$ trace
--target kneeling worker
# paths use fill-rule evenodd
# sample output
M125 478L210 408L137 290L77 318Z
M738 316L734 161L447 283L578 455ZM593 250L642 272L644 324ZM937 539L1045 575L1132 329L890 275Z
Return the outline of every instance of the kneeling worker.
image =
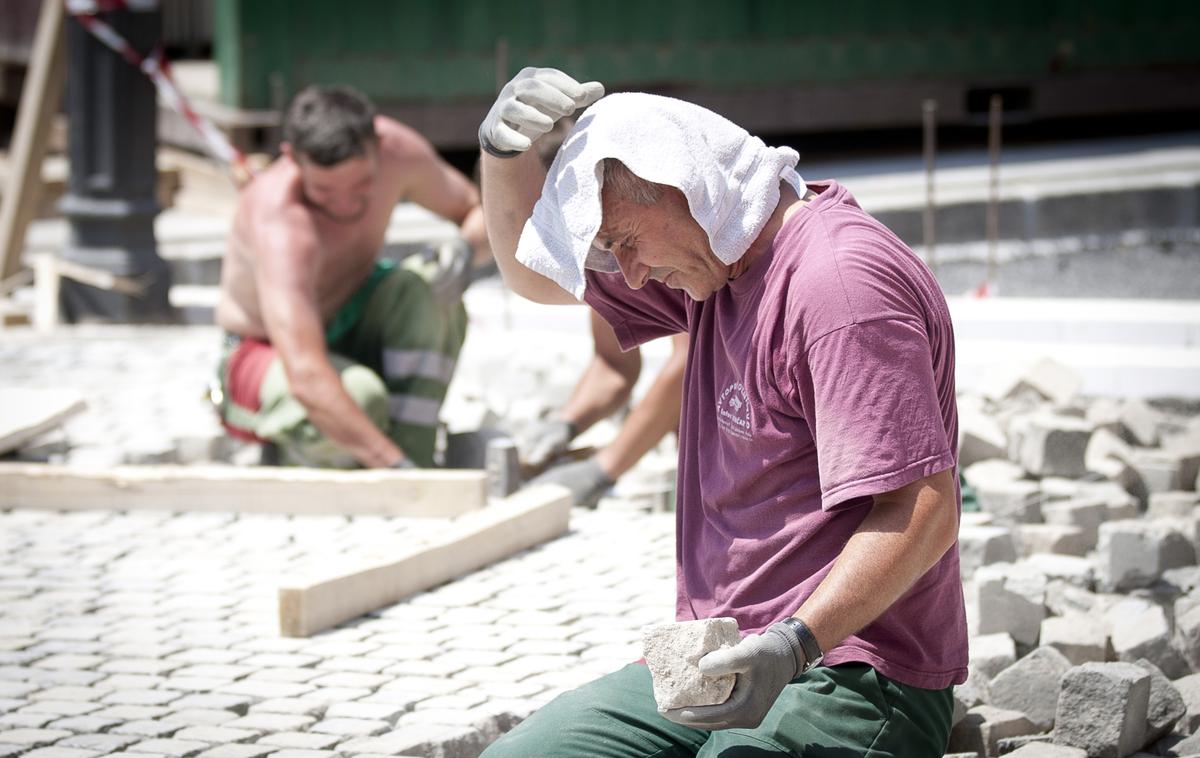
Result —
M467 178L440 159L428 141L402 123L377 115L366 97L347 87L311 87L297 94L285 115L282 155L241 191L223 264L216 322L227 333L219 369L219 408L224 424L234 436L276 444L281 463L330 467L431 467L438 416L466 330L466 314L461 301L462 286L434 287L429 271L380 258L391 213L398 202L411 201L458 224L477 260L489 257L478 192Z

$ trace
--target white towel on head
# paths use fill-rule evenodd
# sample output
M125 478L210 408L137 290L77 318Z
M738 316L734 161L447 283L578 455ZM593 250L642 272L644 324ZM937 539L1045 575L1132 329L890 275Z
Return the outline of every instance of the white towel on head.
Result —
M586 110L562 145L548 173L539 199L519 238L516 256L523 265L553 280L577 298L582 298L586 283L584 271L590 252L594 269L612 256L595 252L591 247L602 220L600 192L602 181L601 160L614 157L645 180L678 188L685 196L692 215L706 233L714 253L725 265L738 261L759 234L779 203L779 180L786 180L802 194L802 181L794 169L799 156L792 148L773 148L716 113L686 101L642 93L623 93L606 96Z

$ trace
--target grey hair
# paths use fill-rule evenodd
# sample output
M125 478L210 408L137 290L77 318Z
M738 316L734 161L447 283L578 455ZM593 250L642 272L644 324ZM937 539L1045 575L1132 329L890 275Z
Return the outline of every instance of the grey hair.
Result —
M613 158L606 158L601 161L602 173L602 189L607 189L614 193L614 197L628 201L641 206L650 206L656 204L662 196L662 187L636 175L620 160Z

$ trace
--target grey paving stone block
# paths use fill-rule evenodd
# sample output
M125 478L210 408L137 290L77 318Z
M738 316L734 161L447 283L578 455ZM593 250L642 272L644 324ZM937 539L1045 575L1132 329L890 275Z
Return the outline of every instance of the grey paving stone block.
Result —
M325 713L325 718L349 718L375 720L394 723L397 718L409 709L395 704L349 702L332 704Z
M97 717L116 719L124 721L155 719L168 714L171 710L162 706L135 706L122 705L108 707L89 715Z
M1007 755L1011 758L1088 758L1088 754L1085 750L1059 745L1039 743L1022 746Z
M290 698L297 697L313 691L317 687L310 683L293 683L271 682L256 680L245 680L220 688L218 694L243 695L253 698L263 699Z
M1063 415L1038 413L1009 428L1015 440L1017 449L1016 459L1027 472L1038 477L1056 476L1070 478L1078 478L1086 475L1085 456L1089 440L1094 430L1092 424L1083 419Z
M1038 731L1032 722L1019 712L1005 710L983 705L970 709L965 717L952 728L948 743L947 752L973 752L986 756L998 756L998 741L1003 738L1032 734Z
M248 676L247 681L290 682L304 683L325 675L322 671L311 668L265 668L253 672Z
M1166 420L1164 414L1148 404L1145 400L1138 398L1127 398L1122 402L1120 414L1118 420L1128 439L1138 445L1146 447L1153 447L1159 444L1160 436L1160 427Z
M238 729L216 726L192 726L180 730L173 735L174 739L179 740L198 741L208 743L238 743L250 741L259 736L259 732L254 730Z
M9 744L22 745L27 748L40 747L52 744L63 738L72 736L70 732L62 730L53 730L33 728L19 728L3 731L3 743Z
M341 735L304 732L282 732L278 733L265 735L258 740L256 744L281 748L309 749L314 750L330 749L339 743L345 741L345 737Z
M102 754L97 751L77 748L72 748L53 746L54 747L39 748L24 754L26 758L93 758Z
M55 714L31 712L13 712L0 717L0 729L37 729L45 727L51 722L59 718Z
M22 698L32 693L36 694L39 689L37 685L28 682L10 681L6 681L0 680L0 697L12 699L17 699Z
M1005 632L1010 634L1017 643L1028 646L1036 645L1041 622L1046 615L1045 601L1046 579L1040 573L1018 564L994 564L980 568L975 577L976 594L979 613L979 634Z
M1175 617L1176 631L1176 648L1193 671L1200 672L1200 604L1196 604L1180 615ZM1177 601L1175 608L1179 609L1182 604Z
M465 726L437 725L408 725L382 736L356 739L341 743L337 748L344 753L381 753L391 755L418 755L430 758L471 758L478 755L487 743L478 730Z
M340 753L330 750L283 749L270 753L270 758L335 758Z
M1008 525L1022 523L1038 523L1042 521L1040 488L1037 483L1029 480L1002 480L986 482L976 488L976 497L982 511L991 515L998 525Z
M1150 693L1147 712L1147 722L1145 744L1153 743L1170 732L1173 727L1186 715L1187 710L1186 705L1179 691L1157 666L1143 658L1134 662L1150 674Z
M188 758L195 756L211 747L208 743L191 740L165 739L151 739L137 743L129 747L126 751L134 753L152 753L158 755L172 756L174 758Z
M1089 591L1095 587L1095 567L1091 560L1075 556L1042 553L1032 555L1019 562L1041 574L1048 580L1047 592L1049 592L1049 583L1056 581L1064 582Z
M1050 524L1021 524L1016 529L1016 537L1022 556L1030 556L1036 554L1051 554L1067 556L1085 556L1090 548L1089 541L1083 529L1073 526Z
M987 675L979 671L970 669L965 683L954 686L954 697L964 705L967 710L978 705L989 704L990 696L990 681Z
M1200 503L1200 493L1191 491L1152 492L1149 496L1148 506L1146 515L1151 518L1165 518L1186 517L1195 514L1197 507Z
M261 758L277 750L275 746L255 744L232 744L216 746L199 754L199 758Z
M29 701L21 699L0 698L0 714L5 714L23 707L28 704Z
M1114 652L1120 661L1134 662L1143 658L1158 666L1170 678L1177 678L1190 673L1189 666L1172 644L1170 622L1162 608L1157 605L1151 605L1138 612L1118 615L1113 621L1111 639Z
M171 704L173 709L189 709L222 710L231 711L240 715L244 715L254 701L251 697L221 694L200 693L182 697Z
M1172 681L1184 702L1186 711L1180 722L1180 730L1189 734L1200 731L1200 674L1192 674Z
M171 712L165 719L185 726L218 726L241 717L238 713L231 711L211 709L190 708Z
M47 724L47 728L67 730L77 734L97 733L106 731L122 722L117 719L97 717L90 715L81 716L58 719Z
M254 730L265 733L303 730L317 720L309 716L268 713L257 713L253 712L246 716L229 722L223 725L229 728Z
M1123 758L1141 748L1144 743L1150 688L1150 676L1145 670L1131 663L1087 663L1070 670L1063 676L1056 716L1054 743L1084 749L1092 758Z
M1017 557L1015 541L1011 529L1007 527L989 526L964 526L960 527L958 540L960 556L960 573L965 578L972 576L980 566L1004 562L1014 562Z
M1080 614L1073 614L1068 616L1058 616L1045 619L1042 623L1040 637L1040 644L1059 650L1072 665L1079 665L1088 662L1103 662L1109 659L1110 646L1107 625L1102 621L1091 616Z
M1133 520L1122 520L1105 523L1101 526L1098 548L1100 570L1098 578L1101 588L1107 591L1123 591L1152 585L1166 570L1196 564L1195 550L1188 538L1171 525L1160 522Z
M1176 742L1172 742L1166 755L1172 758L1195 758L1200 755L1200 734L1195 734Z
M356 737L373 736L387 732L393 725L387 721L350 718L327 718L310 726L311 732L339 735L347 737Z
M1183 461L1177 456L1158 449L1135 448L1131 456L1129 463L1135 474L1142 491L1148 494L1183 489L1185 485L1182 479Z
M135 720L125 722L110 729L111 733L134 735L146 738L166 738L186 727L184 725L163 720Z
M81 716L101 709L105 706L99 703L79 701L35 700L18 711L20 712L37 713L48 713L60 716Z
M101 702L110 705L151 706L164 706L170 703L177 701L182 697L182 693L166 690L115 690L107 694L102 698Z
M732 691L735 676L707 677L700 673L698 662L706 654L715 650L736 645L740 638L736 620L728 617L684 622L673 622L648 628L643 635L643 652L653 678L654 697L660 709L665 709L718 704L724 702Z
M959 468L965 468L977 462L995 458L1003 458L1006 454L1008 442L1002 427L976 403L965 402L960 397L959 408Z
M309 716L315 719L322 717L328 707L327 703L300 698L284 698L278 699L265 700L250 707L250 714L267 713L290 715Z
M998 708L1022 712L1037 727L1036 731L1042 732L1050 730L1053 726L1057 704L1060 678L1072 667L1070 661L1056 649L1043 645L1022 658L992 679L990 686L990 705Z
M78 748L105 753L109 753L121 750L130 745L140 741L140 737L114 734L95 733L91 734L79 734L57 741L56 746Z

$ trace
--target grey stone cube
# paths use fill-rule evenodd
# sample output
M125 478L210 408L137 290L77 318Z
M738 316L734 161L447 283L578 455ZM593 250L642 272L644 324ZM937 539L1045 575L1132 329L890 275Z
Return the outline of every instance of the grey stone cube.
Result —
M647 628L643 634L643 652L652 676L654 696L659 709L668 709L719 704L727 700L734 684L736 676L710 677L702 675L697 664L703 656L715 650L736 645L740 639L736 620L731 617L661 624Z
M990 687L991 697L990 704L995 707L1022 712L1032 721L1039 731L1049 731L1053 726L1057 704L1060 678L1071 668L1071 663L1058 649L1042 645L997 675L992 681Z
M1150 689L1150 676L1145 670L1132 663L1086 663L1068 671L1062 678L1057 709L1054 743L1085 750L1090 758L1124 758L1144 745Z
M1186 715L1187 709L1182 696L1178 690L1159 668L1146 659L1140 659L1134 663L1147 671L1151 678L1147 717L1146 744L1152 743L1169 733L1176 723Z

